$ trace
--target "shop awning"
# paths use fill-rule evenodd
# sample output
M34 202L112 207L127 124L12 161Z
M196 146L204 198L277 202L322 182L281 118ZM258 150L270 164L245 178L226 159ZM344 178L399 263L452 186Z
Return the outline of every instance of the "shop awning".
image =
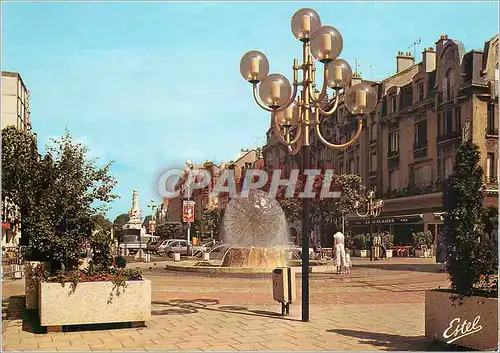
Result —
M423 221L423 214L411 214L407 215L401 215L385 217L377 217L372 219L372 224L408 224L419 223ZM354 219L349 219L348 222L351 226L362 226L371 224L369 218L359 218Z

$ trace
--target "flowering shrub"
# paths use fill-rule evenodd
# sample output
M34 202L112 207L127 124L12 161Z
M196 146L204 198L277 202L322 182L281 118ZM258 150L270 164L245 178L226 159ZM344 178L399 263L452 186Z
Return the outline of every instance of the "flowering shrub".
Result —
M474 286L476 291L479 292L483 292L489 296L494 297L498 297L498 275L481 275L478 282Z

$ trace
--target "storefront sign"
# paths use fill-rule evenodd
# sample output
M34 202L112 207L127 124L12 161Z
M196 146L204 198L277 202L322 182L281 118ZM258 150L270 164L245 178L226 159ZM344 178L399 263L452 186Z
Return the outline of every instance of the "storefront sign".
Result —
M372 218L372 224L405 224L418 223L422 221L424 215L410 215L406 216L398 216L390 217ZM370 221L367 217L366 219L361 219L349 221L349 223L355 226L366 225L370 225Z

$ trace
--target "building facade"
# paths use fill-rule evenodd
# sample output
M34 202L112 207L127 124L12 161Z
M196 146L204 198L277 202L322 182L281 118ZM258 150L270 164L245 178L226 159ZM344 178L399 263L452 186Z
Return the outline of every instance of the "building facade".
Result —
M409 243L412 233L429 230L436 236L443 226L442 186L444 181L453 171L455 154L464 138L469 138L480 147L481 155L481 165L485 172L488 193L485 199L485 206L498 207L498 35L487 42L484 51L474 50L467 52L461 42L449 39L447 35L442 35L433 48L426 48L422 54L422 61L416 64L411 54L399 52L396 58L397 73L377 84L379 99L377 110L368 120L368 132L360 140L358 153L349 158L349 150L341 154L348 154L348 167L338 167L339 172L359 172L369 188L376 191L377 195L385 200L384 212L375 221L378 230L390 231L395 237L395 243ZM348 219L354 233L368 230L367 221L351 215ZM356 168L358 159L364 167Z
M31 131L30 110L30 102L29 91L23 81L19 73L2 71L2 83L1 113L2 129L8 126L13 126L20 130ZM12 207L12 204L4 198L2 201L2 247L15 247L19 245L21 234L21 227L19 222L20 214L16 207Z
M378 103L375 111L364 119L364 131L356 143L344 150L331 150L319 142L313 132L311 141L312 151L311 167L316 168L334 168L338 174L356 174L361 176L367 188L375 191L378 197L385 200L383 212L374 222L378 230L391 232L395 237L395 243L408 243L413 232L429 230L436 236L443 224L442 188L443 182L453 171L454 157L463 137L471 138L481 149L481 165L485 172L485 181L488 191L485 201L485 206L498 207L498 82L499 78L498 57L499 40L498 35L485 43L483 51L474 50L467 52L462 43L442 35L435 45L423 51L421 61L417 63L410 52L398 52L395 59L396 73L379 82L369 82L378 93ZM341 94L337 111L322 122L322 133L327 140L337 143L345 143L355 134L358 120L347 111ZM264 149L265 168L298 168L297 162L300 156L290 158L271 127L267 133L267 143ZM351 233L368 232L368 221L349 214L346 218ZM355 73L352 84L358 83L362 79Z

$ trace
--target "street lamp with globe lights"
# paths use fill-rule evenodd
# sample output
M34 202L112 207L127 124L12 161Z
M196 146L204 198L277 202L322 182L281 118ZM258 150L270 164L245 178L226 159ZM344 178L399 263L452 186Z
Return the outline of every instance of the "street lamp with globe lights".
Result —
M269 74L269 61L261 51L250 51L243 56L240 63L240 72L244 79L253 85L253 96L256 103L263 109L271 113L275 133L281 142L287 146L290 154L294 155L301 152L301 175L309 168L311 147L310 138L312 127L321 142L329 148L336 149L343 149L355 143L363 130L363 116L372 113L377 103L377 93L366 81L351 86L352 71L348 63L339 57L343 47L343 40L339 31L333 27L321 25L320 17L315 10L304 8L297 11L291 19L292 34L303 44L302 64L299 65L297 58L293 62L293 85L282 74ZM338 107L342 89L346 108L357 118L357 131L349 141L341 144L331 143L324 138L320 126L323 118L331 116ZM309 265L310 199L302 198L302 222L302 321L309 322ZM316 90L316 65L314 59L323 65L323 80L321 92ZM335 93L330 98L328 94L328 87ZM299 81L299 71L303 72Z
M373 218L378 217L381 213L385 202L381 199L375 200L375 192L372 190L368 192L368 194L365 203L366 213L360 213L359 211L361 207L359 200L354 203L354 207L358 216L361 218L369 218L370 245L370 261L373 261Z

